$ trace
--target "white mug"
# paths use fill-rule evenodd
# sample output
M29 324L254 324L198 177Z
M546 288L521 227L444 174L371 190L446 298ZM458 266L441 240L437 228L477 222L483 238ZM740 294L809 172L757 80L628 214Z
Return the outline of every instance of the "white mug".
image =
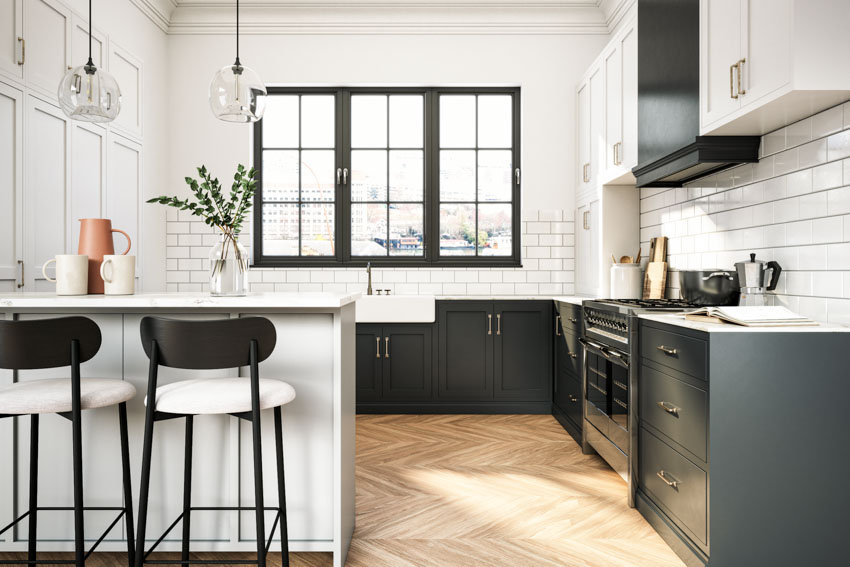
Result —
M136 260L135 256L129 255L105 255L102 263L100 267L100 274L104 282L104 293L107 295L130 295L134 294L135 288L135 266Z
M67 255L57 255L56 257L45 262L42 268L42 273L45 279L50 282L56 283L56 291L57 295L86 295L88 291L88 255L69 254ZM55 279L49 277L46 272L47 266L51 263L55 263Z

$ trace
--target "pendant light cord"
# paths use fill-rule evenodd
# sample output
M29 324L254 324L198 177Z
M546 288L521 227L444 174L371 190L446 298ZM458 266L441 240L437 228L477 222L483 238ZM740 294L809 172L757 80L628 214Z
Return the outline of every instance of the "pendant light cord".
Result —
M88 65L93 67L92 52L92 0L89 0L89 52Z
M236 13L237 11L236 18L236 55L235 66L239 67L241 64L239 58L239 0L236 0Z

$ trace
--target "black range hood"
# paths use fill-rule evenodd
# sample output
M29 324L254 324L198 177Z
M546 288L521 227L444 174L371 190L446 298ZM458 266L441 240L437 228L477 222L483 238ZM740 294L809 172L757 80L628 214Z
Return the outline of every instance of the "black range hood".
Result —
M679 187L685 183L738 164L758 161L760 136L699 136L699 0L638 0L638 166L633 169L637 187Z

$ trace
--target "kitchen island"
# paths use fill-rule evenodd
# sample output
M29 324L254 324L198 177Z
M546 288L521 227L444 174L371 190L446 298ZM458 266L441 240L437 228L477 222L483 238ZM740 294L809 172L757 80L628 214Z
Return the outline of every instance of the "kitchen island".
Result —
M83 314L101 326L102 346L96 357L82 365L83 377L118 378L132 382L138 393L127 405L134 500L138 495L148 364L139 336L139 321L148 315L197 320L263 316L274 322L278 339L274 354L260 365L260 377L284 380L296 388L297 398L282 408L290 550L333 552L335 567L343 566L354 529L355 403L355 302L359 293L260 293L238 298L181 293L120 296L58 296L51 294L11 294L0 297L0 318L21 320ZM200 416L195 421L192 501L199 506L254 506L251 424L228 416ZM83 413L84 489L86 506L117 506L122 500L118 412L97 410ZM182 510L183 420L159 422L155 431L148 525L150 546ZM27 508L29 425L20 419L0 420L0 525L5 525ZM69 470L71 459L71 427L62 417L47 414L41 422L39 506L71 506L73 492ZM254 512L204 512L192 515L192 551L254 551ZM73 551L73 523L66 513L43 514L39 522L39 550ZM263 415L265 503L276 502L274 428L270 413ZM247 369L191 371L160 367L159 385L190 377L247 376ZM43 371L0 371L0 387L16 381L65 375L63 368ZM14 536L9 531L0 538L0 551L26 551L26 524L21 524ZM104 531L111 517L95 512L86 514L86 537ZM122 530L116 526L98 550L126 551ZM180 550L179 534L175 530L156 550Z

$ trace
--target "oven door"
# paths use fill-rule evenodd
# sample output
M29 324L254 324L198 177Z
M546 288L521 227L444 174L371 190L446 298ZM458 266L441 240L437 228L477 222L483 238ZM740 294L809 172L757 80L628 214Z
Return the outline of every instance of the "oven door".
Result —
M628 417L629 399L629 355L591 340L582 339L587 355L585 367L586 394L585 403L587 420L626 455L629 451L629 421Z

